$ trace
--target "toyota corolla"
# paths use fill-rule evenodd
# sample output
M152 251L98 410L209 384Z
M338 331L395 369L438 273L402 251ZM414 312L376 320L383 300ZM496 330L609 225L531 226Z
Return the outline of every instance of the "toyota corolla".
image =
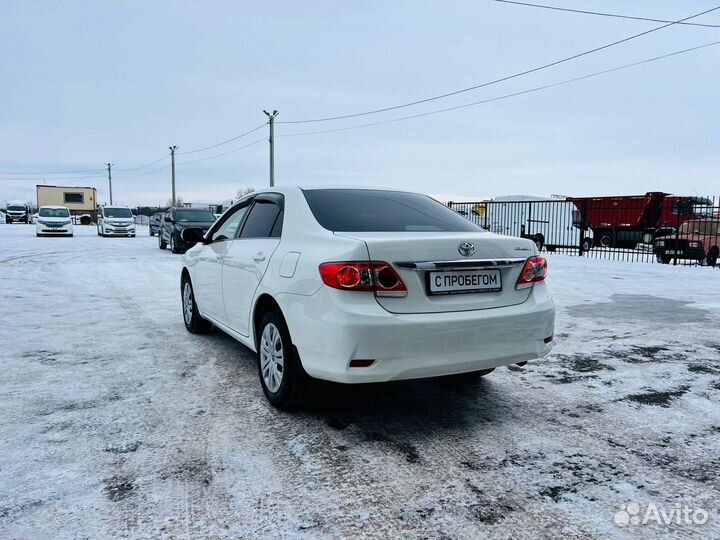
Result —
M204 234L201 228L185 228L182 240L197 244L185 254L181 278L181 294L184 323L189 332L204 333L213 324L259 354L259 379L267 399L277 407L287 407L298 400L310 377L343 383L366 383L451 375L468 378L485 375L498 366L522 363L545 356L552 348L555 307L546 287L547 263L531 240L490 234L426 195L381 189L275 187L258 191L238 201Z

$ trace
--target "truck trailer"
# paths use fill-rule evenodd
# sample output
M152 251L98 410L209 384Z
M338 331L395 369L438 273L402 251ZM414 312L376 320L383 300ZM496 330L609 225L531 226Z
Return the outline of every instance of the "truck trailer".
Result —
M92 187L81 187L37 185L37 204L38 208L42 206L64 206L68 208L72 216L83 225L88 225L96 220L97 202L97 195L96 188Z

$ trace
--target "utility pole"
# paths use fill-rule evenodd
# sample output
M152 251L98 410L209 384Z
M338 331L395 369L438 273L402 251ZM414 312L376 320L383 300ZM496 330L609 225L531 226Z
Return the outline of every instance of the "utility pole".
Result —
M170 146L169 148L171 152L171 158L172 192L172 206L174 207L176 203L176 196L175 173L175 153L179 146Z
M269 137L270 153L270 187L274 187L275 183L274 182L274 122L275 118L278 114L278 110L273 110L272 114L265 110L263 112L266 114L269 120L269 127L270 133Z
M109 193L109 197L110 205L114 204L113 203L112 188L112 182L111 169L113 165L112 163L106 163L108 173Z

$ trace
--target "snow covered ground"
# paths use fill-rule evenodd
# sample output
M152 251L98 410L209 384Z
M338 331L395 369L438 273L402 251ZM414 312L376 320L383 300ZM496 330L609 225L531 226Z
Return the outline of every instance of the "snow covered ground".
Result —
M471 386L436 380L356 387L321 386L303 411L287 415L271 408L262 395L252 354L220 331L199 337L186 333L181 320L178 276L181 258L160 250L144 229L136 239L101 239L93 228L77 226L75 238L35 238L32 225L0 226L0 539L224 538L716 538L720 537L720 294L720 270L550 256L550 281L558 305L556 347L551 357L522 367L502 368ZM631 502L669 512L681 505L709 512L706 524L615 525L614 515Z

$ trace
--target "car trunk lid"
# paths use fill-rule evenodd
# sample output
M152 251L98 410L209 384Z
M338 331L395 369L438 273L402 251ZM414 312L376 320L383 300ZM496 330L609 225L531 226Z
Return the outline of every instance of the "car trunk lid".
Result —
M531 289L515 290L515 284L527 258L535 254L535 246L531 241L483 232L357 232L347 233L337 232L336 235L362 240L366 244L371 262L381 261L391 264L407 287L407 295L402 297L376 295L377 302L387 311L398 314L448 312L498 308L523 303L528 297ZM459 280L470 284L463 287L458 286ZM477 292L457 292L462 289L470 289Z

